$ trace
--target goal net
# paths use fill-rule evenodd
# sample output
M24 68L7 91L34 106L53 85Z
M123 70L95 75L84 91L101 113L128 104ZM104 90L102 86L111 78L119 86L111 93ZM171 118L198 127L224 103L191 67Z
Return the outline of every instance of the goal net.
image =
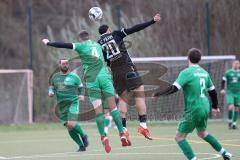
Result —
M147 57L143 58L133 58L133 60L139 69L139 71L142 70L146 71L152 70L151 76L144 80L144 84L148 84L148 82L157 77L170 83L173 83L177 77L180 71L188 66L187 57ZM148 110L148 120L178 120L182 115L184 109L183 94L181 90L180 92L167 96L161 96L154 101L150 96L146 97L146 102ZM227 69L231 69L231 63L235 58L235 56L203 56L200 65L209 72L218 93L219 105L221 112L218 118L223 118L226 114L225 100L224 96L219 94L220 90L222 77ZM132 120L137 120L138 117L136 112L136 108L133 106L128 106L128 118ZM163 76L159 77L162 73L158 70L164 70L162 66L157 67L158 64L165 66L167 68L166 72ZM145 89L151 88L151 85L146 85ZM159 87L164 87L163 85Z
M0 124L13 124L28 123L32 123L32 115L33 97L33 93L32 89L33 85L33 75L32 70L25 69L23 70L0 70L0 120Z
M182 90L172 95L166 96L162 96L154 100L150 96L159 85L162 90L166 89L168 85L173 83L182 69L188 67L187 57L142 57L140 58L132 58L137 67L139 72L142 77L145 88L146 102L147 107L148 111L148 119L161 121L166 120L179 120L182 116L184 108L183 95ZM235 56L203 56L200 65L209 72L216 88L219 94L221 83L222 77L227 69L231 69L231 63ZM84 121L88 120L92 120L96 117L92 106L90 102L87 94L86 93L85 101L80 103L80 112L79 119ZM83 79L82 70L80 61L81 60L77 57L70 60L70 68L75 72ZM138 115L136 111L136 107L133 105L129 105L128 108L127 118L130 120L138 120ZM224 96L218 94L219 106L222 112L220 114L218 118L223 118L226 114L225 100ZM133 95L130 98L133 103ZM54 73L59 71L56 69ZM160 78L161 83L158 82Z

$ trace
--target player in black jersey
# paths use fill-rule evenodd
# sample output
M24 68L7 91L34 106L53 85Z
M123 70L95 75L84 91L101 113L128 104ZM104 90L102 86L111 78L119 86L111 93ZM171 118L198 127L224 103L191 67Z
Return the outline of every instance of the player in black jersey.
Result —
M120 104L124 104L120 108L120 110L126 110L126 103L121 103L123 101L128 102L128 95L131 90L136 94L135 98L137 110L138 110L140 125L138 129L138 132L143 135L148 139L152 139L146 124L147 119L146 112L146 106L144 92L144 88L143 83L137 69L132 61L124 44L123 40L126 36L134 33L144 29L149 26L161 20L160 14L156 14L153 19L147 22L140 24L134 26L130 28L125 28L118 30L112 31L108 25L103 25L99 27L99 32L101 36L98 42L99 42L103 49L104 57L108 65L111 69L113 77L114 85L116 91L120 97L120 102ZM126 119L123 113L122 120L125 128L126 126Z

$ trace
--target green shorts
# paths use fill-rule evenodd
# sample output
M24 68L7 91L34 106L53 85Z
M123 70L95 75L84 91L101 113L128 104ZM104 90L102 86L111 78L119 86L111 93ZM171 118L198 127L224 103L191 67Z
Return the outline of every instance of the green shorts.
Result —
M67 100L65 101L61 101L57 106L57 115L60 120L61 123L65 126L68 121L76 121L78 120L79 108L79 102L78 100L74 101L71 101Z
M182 119L180 121L178 125L178 132L183 133L191 133L196 127L196 129L198 132L205 131L207 128L207 124L209 112L209 109L206 109L198 108L191 112L185 112Z
M226 95L227 99L227 104L229 105L233 104L237 106L240 106L240 94L236 94L229 92L227 92L227 97Z
M115 91L113 85L112 79L110 74L106 73L107 74L99 74L99 75L95 80L94 82L86 83L87 88L89 96L89 98L92 103L97 100L107 99L109 97L115 96Z

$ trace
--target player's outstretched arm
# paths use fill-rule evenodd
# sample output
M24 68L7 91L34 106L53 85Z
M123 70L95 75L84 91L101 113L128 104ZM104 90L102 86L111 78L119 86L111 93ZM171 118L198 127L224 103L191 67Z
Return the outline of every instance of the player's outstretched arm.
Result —
M127 35L140 31L153 24L156 22L158 22L162 19L161 18L160 14L156 14L151 21L146 22L144 23L138 24L132 27L127 29L123 29L123 31L125 34L126 35Z
M153 97L156 97L165 95L169 95L174 93L178 91L179 89L174 85L170 85L165 91L161 92L157 92L153 94Z
M73 44L71 43L57 42L51 42L47 39L42 39L42 42L46 45L58 48L74 49L73 48Z

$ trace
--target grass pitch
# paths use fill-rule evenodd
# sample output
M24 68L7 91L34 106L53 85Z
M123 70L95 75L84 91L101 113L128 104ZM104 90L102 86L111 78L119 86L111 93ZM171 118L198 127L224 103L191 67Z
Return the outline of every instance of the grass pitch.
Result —
M185 158L175 142L174 137L176 130L177 123L171 123L153 122L149 124L154 140L150 141L137 134L137 122L131 122L128 127L133 145L125 148L121 147L120 141L116 129L110 129L109 137L112 150L110 154L106 154L100 140L95 124L91 123L83 123L82 125L89 137L90 144L86 152L76 152L77 148L74 142L70 139L66 129L59 124L40 124L9 126L0 126L0 159L6 159L13 160L11 159L26 160L30 159L35 160L111 160L159 160L157 159L166 160L184 160ZM226 122L210 122L208 127L210 132L223 144L224 148L231 152L234 156L233 160L240 160L240 130L228 130ZM222 159L210 146L199 138L194 134L189 135L188 140L199 159L200 160L208 160L213 159L218 160Z

